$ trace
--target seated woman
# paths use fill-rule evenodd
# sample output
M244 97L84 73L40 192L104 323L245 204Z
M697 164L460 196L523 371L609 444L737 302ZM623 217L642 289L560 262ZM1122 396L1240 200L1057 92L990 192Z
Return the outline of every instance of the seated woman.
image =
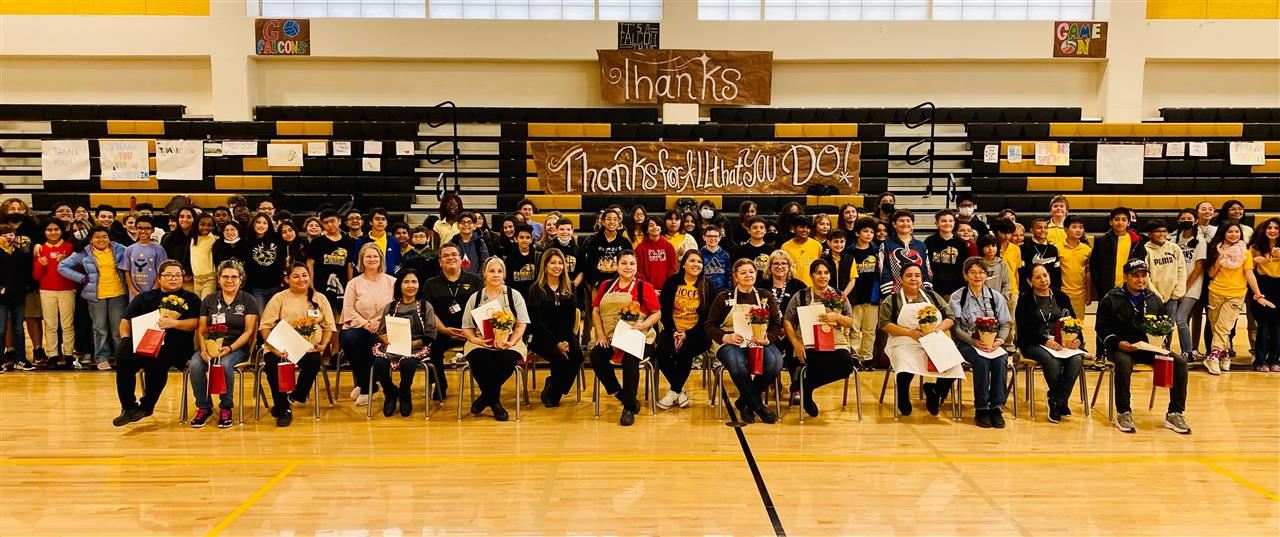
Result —
M219 396L218 428L230 428L233 423L232 418L235 366L248 359L253 333L257 328L261 308L254 297L241 288L244 277L243 269L236 262L228 261L218 266L215 291L205 297L201 303L199 324L195 341L200 342L199 349L191 358L189 366L189 380L196 400L197 412L190 422L193 428L202 428L212 414L212 403L208 385L209 362L216 360L222 366L225 379L226 392ZM216 355L211 355L204 343L204 335L212 325L223 325L227 334L222 340L222 347Z
M468 298L462 318L462 329L467 342L463 351L475 379L480 388L480 395L471 403L471 414L480 415L486 407L491 408L496 421L508 421L509 415L501 404L501 388L514 372L515 365L527 355L527 348L523 340L523 336L530 319L524 298L519 292L505 286L506 268L500 257L486 258L482 270L484 286ZM508 335L502 339L495 338L485 339L482 329L476 322L471 311L493 301L500 301L501 308L514 316L516 322Z
M391 417L398 405L402 416L407 417L412 414L411 388L419 363L429 358L430 348L436 337L437 320L432 306L420 290L419 275L415 269L404 269L397 275L393 301L387 305L383 317L396 317L410 320L411 355L399 355L386 352L389 342L385 321L378 331L380 343L374 347L374 380L382 385L384 396L384 416ZM400 373L400 383L398 387L393 383L391 371L397 369Z
M713 298L710 285L704 274L704 260L699 250L687 250L682 257L679 271L667 279L663 286L659 301L663 328L656 341L655 356L659 368L671 386L668 391L656 404L659 408L666 409L676 405L683 407L689 406L689 396L683 389L691 372L693 360L707 351L711 344L702 325L709 310Z
M768 267L763 267L757 264L757 278L755 286L759 289L771 292L780 308L785 308L795 294L806 288L805 283L795 277L796 271L795 263L791 255L785 251L779 249L772 252L768 257ZM781 338L776 345L793 380L793 385L789 389L792 395L792 404L799 405L798 377L795 373L799 363L795 358L791 342L788 338Z
M166 386L170 367L182 368L193 352L193 332L197 329L200 299L193 293L182 289L184 270L182 264L175 260L161 262L158 268L158 288L142 292L128 304L120 325L121 343L116 350L116 386L122 410L120 415L113 420L113 425L119 427L151 415L158 399ZM144 334L132 334L132 319L156 311L163 303L176 314L176 319L163 316L156 322L156 327L164 331L163 343L157 356L153 358L136 356L132 337L142 338ZM134 397L138 370L144 370L144 394L140 401Z
M322 354L336 335L336 329L332 309L323 293L316 293L312 286L310 271L304 263L296 262L289 268L287 279L288 288L275 294L264 308L261 324L261 335L265 351L263 364L274 402L271 413L277 420L277 426L284 427L290 425L292 418L291 407L293 403L304 404L322 364ZM303 319L309 319L317 323L320 334L318 338L313 337L313 347L297 364L299 374L292 392L287 394L279 390L278 367L281 360L287 359L286 354L266 343L273 328L281 321L296 326Z
M764 292L756 288L756 267L752 261L740 258L732 267L733 287L720 293L713 302L704 324L704 329L711 340L720 343L715 355L728 371L740 393L735 405L739 411L743 422L752 423L757 415L765 423L777 423L778 415L762 403L762 393L775 381L782 368L782 355L776 344L782 337L781 317L777 300L772 293ZM741 335L734 332L732 314L738 306L763 306L770 310L770 318L764 338L749 341ZM753 375L748 363L747 343L763 348L763 365L761 374Z
M1002 295L986 287L985 282L988 275L985 262L981 258L971 257L964 262L962 272L967 286L953 293L949 305L955 315L952 335L961 354L973 369L975 416L976 424L983 428L1003 428L1005 423L1000 411L1006 400L1005 385L1008 369L1008 354L1002 348L1009 335L1011 321L1007 303ZM979 318L993 318L998 323L995 338L990 345L985 344L977 331L976 322ZM999 353L993 359L983 355L978 353Z
M954 324L949 306L936 292L922 288L923 274L921 266L906 262L900 272L901 287L898 292L882 299L879 311L879 327L888 336L885 346L885 352L897 374L897 406L903 417L911 414L910 386L915 374L937 378L936 383L925 383L926 406L932 416L938 414L940 402L945 398L955 379L964 379L963 368L957 365L945 371L929 371L927 355L918 340L927 335L919 329L918 312L925 307L930 305L938 310L939 318L935 331L947 331Z
M550 364L550 374L540 395L541 402L547 407L556 407L573 386L584 357L575 328L579 317L578 302L570 279L565 256L560 250L553 248L542 253L537 279L531 288L528 302L531 318L537 318L541 321L532 325L532 340L530 348Z
M633 302L638 303L642 318L630 324L633 328L646 334L645 355L653 354L652 344L655 338L652 328L660 319L660 307L654 287L637 278L638 266L636 255L632 250L624 250L617 257L617 279L604 281L595 293L592 305L594 346L590 352L590 360L597 377L608 394L615 395L623 407L620 419L621 426L633 425L635 413L639 411L637 396L639 379L639 363L644 358L623 353L621 367L623 371L622 385L619 385L612 361L614 351L610 341L621 316L622 309Z
M812 262L809 271L813 286L794 295L786 307L784 318L784 328L799 363L806 366L804 389L802 396L805 412L814 417L819 416L819 410L812 396L814 389L847 377L852 374L855 364L844 331L853 327L852 308L847 299L839 295L840 291L829 286L835 269L828 260L819 259ZM835 347L833 351L818 351L813 344L806 346L803 342L802 326L799 321L798 308L821 302L824 293L835 292L841 303L839 311L834 313L829 306L827 312L819 315L818 320L834 329L833 340Z
M383 312L392 299L395 278L385 273L384 255L375 242L370 242L361 247L356 258L360 276L351 278L346 287L342 302L340 343L344 354L351 365L355 387L351 394L357 406L367 405L373 392L368 376L373 359L372 348L377 341L376 333L380 330Z
M1051 279L1046 267L1036 265L1031 268L1029 275L1030 293L1023 294L1016 308L1015 319L1019 329L1018 346L1023 356L1034 360L1040 365L1048 387L1048 400L1049 422L1059 423L1063 417L1072 415L1068 403L1083 366L1083 353L1066 358L1059 358L1050 353L1046 348L1058 351L1065 349L1084 349L1083 337L1079 337L1062 344L1056 339L1057 324L1060 319L1076 316L1069 297L1059 290L1051 288Z

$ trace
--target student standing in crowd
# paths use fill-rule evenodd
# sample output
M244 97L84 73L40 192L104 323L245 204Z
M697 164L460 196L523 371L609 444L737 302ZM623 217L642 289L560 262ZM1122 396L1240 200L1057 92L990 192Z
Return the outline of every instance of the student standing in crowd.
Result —
M1009 289L1007 297L1011 306L1016 307L1020 284L1018 278L1023 262L1020 248L1014 243L1013 239L1016 234L1016 225L1010 219L1000 218L991 224L992 231L997 240L997 256L1005 263L1004 272L1008 275ZM981 242L978 247L982 249Z
M1048 219L1042 218L1035 218L1032 222L1032 236L1030 241L1025 241L1020 247L1020 255L1022 262L1018 276L1023 281L1029 280L1030 267L1037 265L1045 266L1049 273L1054 288L1061 288L1062 284L1061 265L1059 255L1059 248L1053 243L1049 241L1048 232Z
M752 261L756 268L758 274L768 274L769 268L769 256L776 249L773 244L766 241L767 223L763 217L753 216L746 222L747 232L747 239L735 250L734 261L745 259Z
M828 239L828 252L821 258L828 262L833 268L830 285L845 298L849 297L858 274L853 258L846 254L847 248L846 233L842 230L837 229L832 231Z
M1272 217L1261 223L1255 231L1248 255L1254 258L1255 276L1260 294L1274 303L1276 298L1280 296L1280 218ZM1267 307L1254 297L1248 304L1257 323L1257 336L1255 344L1254 371L1263 371L1280 372L1280 312L1274 307Z
M725 230L725 235L724 239L727 248L735 250L741 245L747 242L750 236L750 232L749 228L750 220L758 215L758 205L753 201L747 200L742 202L739 206L738 214L739 224L732 228L732 232L728 229ZM763 231L760 236L763 237Z
M181 369L193 354L193 334L198 326L200 300L194 293L182 289L184 272L181 263L173 260L166 260L159 263L157 287L145 290L130 301L118 328L121 340L115 355L117 368L115 381L122 412L111 422L117 427L138 421L152 414L168 380L169 367ZM132 320L159 309L162 303L166 303L166 308L177 314L173 317L163 316L156 322L156 327L164 332L163 341L156 357L137 356L134 341L146 335L132 333ZM140 401L135 396L137 373L144 370L144 394ZM139 239L149 239L150 231L139 228ZM149 217L139 217L149 222Z
M1186 290L1186 279L1185 264L1181 249L1174 241L1168 241L1168 225L1161 219L1153 219L1146 224L1147 232L1147 239L1144 243L1144 257L1149 269L1149 279L1148 288L1158 296L1164 305L1162 313L1172 320L1176 318L1178 305ZM1191 345L1188 340L1179 338L1180 348L1186 349ZM1171 343L1167 340L1166 346Z
M99 370L110 370L109 360L114 356L114 349L119 343L119 333L117 329L127 304L124 269L127 261L124 255L124 247L109 240L109 230L97 226L92 233L89 246L61 261L58 266L58 272L67 279L79 282L83 287L81 294L87 301L90 315L93 322L94 356Z
M44 344L53 354L49 361L55 363L65 362L68 368L82 369L82 365L74 357L76 336L73 322L75 314L76 294L76 284L59 273L57 268L60 261L71 256L73 252L72 244L65 239L66 223L56 218L49 221L45 227L45 242L34 249L35 260L33 264L32 276L38 282L44 326ZM59 345L59 330L61 330L61 345Z
M260 212L252 218L250 236L244 240L243 252L246 260L245 267L247 281L245 286L261 304L265 304L281 289L285 274L286 263L288 255L288 246L273 227L271 216Z
M14 227L14 240L10 243L28 259L33 259L35 246L41 242L43 233L29 205L19 198L10 198L3 203L6 223ZM32 355L36 362L47 362L47 355L43 347L43 317L39 293L27 270L21 270L26 275L27 285L21 322L25 324L25 331L32 339L33 344ZM7 337L12 339L16 333L10 332ZM25 361L25 355L20 357Z
M896 197L893 193L887 192L883 192L878 196L873 217L881 221L888 222L892 222L894 214L896 210Z
M1068 237L1067 222L1069 215L1069 203L1065 195L1057 195L1050 199L1050 216L1046 223L1046 242L1055 246L1061 249ZM1033 235L1034 233L1034 222L1033 224Z
M811 222L812 226L810 238L819 243L821 250L819 258L827 256L830 252L828 242L830 233L833 228L832 222L830 216L824 213L819 213L813 217Z
M666 212L664 220L664 237L671 245L675 251L677 256L683 255L684 252L690 249L697 249L698 247L694 238L683 231L683 222L681 213L673 209Z
M662 236L662 223L655 217L647 221L644 239L636 246L635 251L638 263L638 277L655 287L661 286L673 274L677 271L677 255L675 247Z
M507 269L507 280L506 284L526 296L537 277L538 263L538 253L533 247L533 227L526 223L516 225L516 240L514 248L503 258Z
M367 235L357 238L355 245L357 251L365 244L372 243L378 246L385 259L385 272L392 273L401 263L401 253L400 242L391 234L387 232L389 222L387 210L379 207L370 211L371 228Z
M977 206L971 192L959 192L956 197L957 209L957 227L960 224L968 224L974 231L977 237L988 235L990 231L987 225L976 214Z
M955 214L946 208L934 214L938 232L926 238L924 242L929 258L929 265L933 272L932 284L935 291L945 298L964 286L965 279L961 270L967 254L967 245L954 234L955 224Z
M692 370L693 360L710 349L710 342L702 327L714 296L711 284L705 275L705 260L700 252L689 250L681 257L680 271L666 279L659 295L662 331L658 334L655 344L655 355L658 366L671 387L657 403L658 407L665 410L674 406L689 407L689 397L683 388Z
M649 218L648 219L647 211L643 205L635 204L627 213L628 216L625 225L621 227L625 229L624 233L634 248L646 237Z
M987 277L985 285L1005 297L1007 303L1012 300L1011 290L1014 277L1010 273L1006 262L998 256L998 239L994 236L986 235L978 238L978 246L982 253L982 259L986 267Z
M623 251L631 249L631 243L620 233L621 211L607 210L601 216L601 230L587 238L578 257L578 266L581 270L574 282L575 288L585 287L590 292L594 292L604 281L614 278L617 273L617 258ZM592 316L589 307L586 312L586 318L591 320ZM592 301L586 301L589 306ZM586 327L589 333L591 327Z
M533 240L538 240L543 236L544 230L544 225L535 221L534 215L537 211L536 207L533 201L527 198L525 198L517 202L516 209L517 213L521 215L525 223L529 224L533 232Z
M914 223L914 214L908 210L900 209L893 212L891 221L895 231L881 244L879 254L880 279L881 294L886 295L897 291L900 285L901 270L906 265L911 264L920 267L925 282L931 282L933 277L925 244L913 237Z
M447 193L440 201L440 217L433 226L433 230L441 245L449 243L455 235L459 233L459 223L461 215L465 212L461 197L455 193Z
M1123 268L1129 259L1140 258L1144 256L1142 241L1138 234L1129 228L1129 209L1122 207L1117 207L1111 211L1109 216L1110 228L1107 233L1097 237L1094 241L1093 251L1090 261L1090 273L1095 297L1103 297L1110 290L1121 286L1124 282Z
M183 264L185 275L184 287L194 291L190 252L193 240L197 232L195 226L196 214L191 207L181 207L170 218L170 224L174 230L165 235L160 244L165 250L168 259L176 260Z
M142 293L155 288L158 282L159 266L167 260L167 254L162 247L152 242L151 237L154 226L150 218L143 216L136 219L135 225L138 235L137 241L125 248L125 256L127 260L127 276L126 280L130 298L135 298Z
M1072 311L1077 320L1084 322L1085 309L1092 291L1089 268L1089 261L1092 254L1092 248L1084 239L1085 228L1083 220L1077 216L1071 216L1066 219L1066 234L1063 242L1057 246L1061 269L1062 286L1060 290L1070 299Z
M1219 226L1216 234L1209 244L1205 264L1210 282L1208 286L1208 300L1209 322L1213 332L1212 350L1205 359L1204 364L1207 370L1214 375L1230 370L1231 359L1228 353L1231 342L1231 334L1239 315L1243 312L1246 295L1252 290L1253 301L1262 307L1275 308L1274 304L1260 290L1254 273L1255 267L1253 256L1250 256L1244 240L1242 226L1235 221L1227 220Z
M334 310L341 311L346 287L353 275L354 240L341 232L339 216L332 210L325 210L320 213L323 234L312 239L307 252L307 261L309 272L312 276L312 284L315 289L325 295Z
M780 248L791 256L793 264L794 277L806 286L812 286L812 281L809 274L809 268L811 264L822 256L823 245L818 241L810 238L812 223L809 218L799 214L791 219L790 224L794 234L793 238L783 243Z
M489 256L488 247L480 237L475 234L475 216L470 213L465 213L458 218L458 233L449 241L458 247L462 255L462 270L479 275L485 261Z
M35 370L34 365L26 358L26 337L23 325L26 300L29 289L34 287L34 280L31 273L27 268L33 264L31 254L23 250L18 243L14 226L6 223L0 225L0 339L7 339L13 343L6 345L2 361L4 369Z
M704 227L702 232L704 244L700 251L703 262L703 274L710 287L710 292L712 296L729 287L729 268L732 261L730 253L721 246L726 229L714 224Z
M225 261L233 261L243 266L246 259L242 229L238 220L227 223L220 228L221 236L214 244L212 250L213 264L218 265Z
M1196 226L1196 212L1192 209L1184 209L1178 214L1177 229L1173 241L1181 248L1187 276L1185 295L1180 299L1175 319L1180 341L1187 341L1186 345L1181 348L1182 356L1190 363L1199 353L1198 348L1200 337L1201 313L1204 307L1203 298L1205 283L1205 273L1204 260L1207 255L1207 246L1209 239L1202 238Z
M365 237L363 226L364 226L364 219L362 214L357 208L351 207L344 216L344 222L346 229L346 234L354 241L359 241Z
M857 272L852 291L846 295L852 306L851 346L860 361L872 360L878 321L878 312L880 298L878 276L878 252L873 243L875 232L875 221L868 217L861 217L855 224L852 244L848 250L848 255L851 259Z
M840 207L837 229L844 231L848 235L854 234L854 227L859 217L859 213L858 209L855 205L846 203Z
M197 216L195 225L196 231L190 242L189 252L194 281L194 292L203 299L215 292L218 283L213 258L213 247L218 238L213 235L215 224L212 217L205 213Z

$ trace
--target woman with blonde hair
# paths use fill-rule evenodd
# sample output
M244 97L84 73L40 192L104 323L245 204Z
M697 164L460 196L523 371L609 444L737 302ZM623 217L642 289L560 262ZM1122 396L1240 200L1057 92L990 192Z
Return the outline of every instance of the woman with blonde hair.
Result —
M369 242L360 248L356 258L360 276L352 278L346 287L342 302L340 344L343 351L352 368L352 375L356 385L351 394L358 407L368 404L372 392L369 375L373 357L372 348L378 341L377 334L380 329L386 305L393 300L395 279L384 271L384 255L375 242Z
M473 415L479 415L488 407L497 421L508 421L509 415L501 404L501 387L514 372L516 364L529 353L522 336L531 321L523 295L505 285L506 269L504 262L499 257L490 257L484 263L481 273L485 285L466 300L462 329L467 342L463 350L465 358L480 389L480 395L472 403L470 409ZM475 309L497 300L502 311L509 312L516 322L500 339L497 329L488 339L472 313Z
M569 278L566 258L560 250L552 248L545 251L541 257L537 279L529 292L528 307L531 318L538 318L540 322L532 324L531 350L550 364L550 375L539 398L546 407L558 407L561 398L571 389L584 356L576 330L579 313L576 294Z

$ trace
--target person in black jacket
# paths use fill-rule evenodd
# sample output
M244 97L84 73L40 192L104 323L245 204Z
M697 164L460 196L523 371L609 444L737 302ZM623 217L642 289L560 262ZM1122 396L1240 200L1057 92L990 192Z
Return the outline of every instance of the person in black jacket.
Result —
M1138 349L1135 345L1147 339L1143 325L1145 314L1159 315L1163 310L1163 304L1158 295L1146 289L1149 269L1143 259L1131 259L1123 265L1124 285L1107 291L1100 301L1097 316L1097 335L1099 348L1107 352L1114 366L1115 400L1118 416L1115 426L1124 433L1136 432L1130 405L1130 379L1135 361L1150 363L1154 360L1154 353ZM1170 401L1164 423L1165 427L1181 434L1189 434L1191 430L1182 415L1185 407L1188 377L1187 361L1181 356L1173 355L1174 364L1173 385L1170 391Z
M184 369L195 349L193 334L197 328L201 301L194 293L182 289L184 273L181 263L175 260L166 260L157 268L158 287L141 293L128 304L119 326L121 343L116 349L116 386L122 413L111 422L117 427L138 421L152 414L159 398L167 384L169 367ZM139 356L134 351L133 340L146 335L132 333L132 319L155 311L168 299L166 310L172 314L163 315L155 326L164 332L163 343L156 357ZM144 371L144 394L140 400L136 398L137 373Z
M657 337L654 354L659 368L670 384L670 389L656 404L664 410L677 405L683 408L689 406L689 396L684 390L684 386L691 372L693 359L709 350L711 344L702 326L710 307L713 295L703 272L704 260L699 250L687 250L681 258L679 271L666 279L659 295L662 330Z
M1119 270L1130 259L1146 257L1142 238L1134 231L1129 228L1129 208L1117 207L1110 212L1111 229L1106 233L1095 238L1089 264L1089 270L1095 298L1099 300L1109 291L1124 284Z
M1030 277L1024 284L1028 290L1022 294L1016 307L1015 322L1020 329L1017 343L1021 354L1036 361L1040 365L1048 387L1049 422L1059 423L1062 417L1071 415L1068 404L1074 385L1082 371L1082 353L1066 358L1060 358L1053 355L1046 347L1055 351L1084 349L1084 341L1078 337L1070 341L1060 342L1055 338L1059 320L1076 317L1069 297L1059 290L1051 286L1051 278L1046 265L1031 265Z
M261 212L252 217L250 234L240 240L240 250L245 261L246 282L245 286L263 306L281 289L284 279L288 247L276 231L270 216Z
M570 280L566 257L559 249L551 248L541 254L537 280L529 290L528 307L531 318L532 340L529 349L550 363L550 373L539 398L546 407L556 407L572 387L584 358L576 330L579 313L575 292Z

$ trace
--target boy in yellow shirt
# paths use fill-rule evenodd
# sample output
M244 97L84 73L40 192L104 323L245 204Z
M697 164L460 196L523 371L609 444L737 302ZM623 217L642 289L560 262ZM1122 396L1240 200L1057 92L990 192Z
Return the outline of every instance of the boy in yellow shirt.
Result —
M822 245L817 241L809 238L811 230L811 222L807 216L795 216L792 221L795 237L782 245L781 249L792 257L795 263L795 277L807 286L813 286L810 277L810 266L813 262L821 257Z
M1065 222L1066 234L1063 243L1057 246L1062 275L1062 291L1069 297L1076 318L1083 322L1086 306L1089 302L1089 292L1091 285L1089 270L1089 259L1092 253L1092 247L1083 240L1085 229L1083 219L1077 216L1069 216Z

